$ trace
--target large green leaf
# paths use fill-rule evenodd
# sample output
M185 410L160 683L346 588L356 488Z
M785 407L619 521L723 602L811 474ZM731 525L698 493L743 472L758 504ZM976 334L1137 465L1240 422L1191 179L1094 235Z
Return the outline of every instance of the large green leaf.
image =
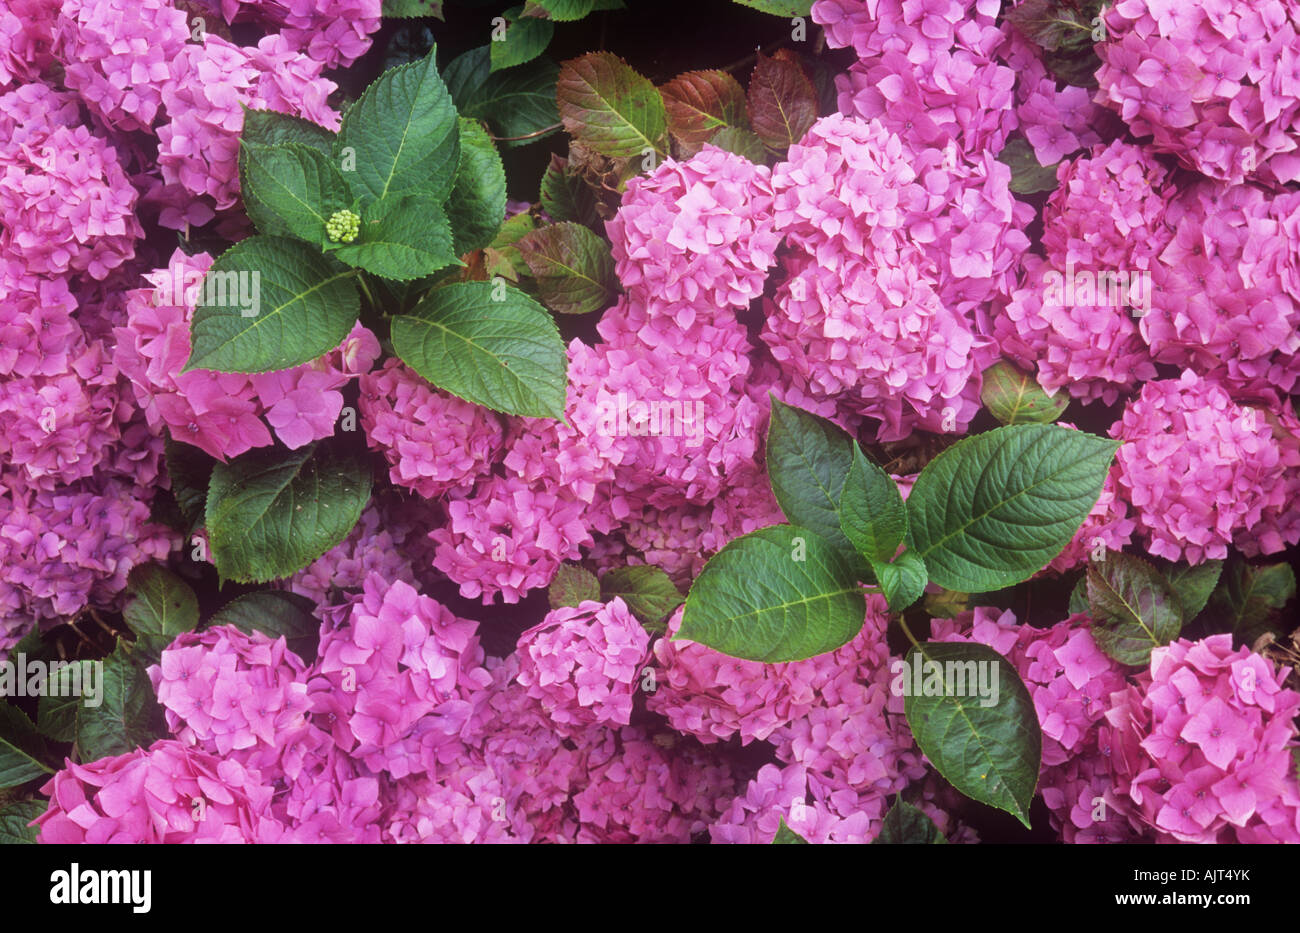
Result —
M570 222L563 222L540 228L519 239L516 246L537 282L541 301L557 313L579 314L603 310L613 303L620 290L609 243L581 224Z
M438 19L443 19L442 8L443 0L383 0L382 9L382 18L405 18L434 17Z
M922 470L907 500L909 546L924 559L931 580L948 589L974 593L994 590L1026 580L1053 559L1071 539L1097 500L1118 443L1056 425L1028 424L1003 427L965 439L943 451Z
M451 190L460 152L456 107L436 68L434 49L422 60L389 70L372 83L344 115L336 143L336 157L353 194L367 204L407 192L419 192L438 202L445 200ZM349 149L355 156L355 165L349 169Z
M1040 768L1042 736L1032 700L1014 668L999 653L982 644L928 642L912 648L891 689L903 688L905 713L917 745L944 778L966 796L1012 814L1028 828L1028 815ZM917 685L914 674L919 657L921 678ZM970 675L974 674L978 682L973 690Z
M797 16L809 16L813 0L736 0L739 4L770 14L790 18Z
M528 16L533 17L543 16L556 21L575 21L583 18L596 9L596 0L528 0Z
M773 395L771 399L771 414L766 443L767 472L773 492L785 516L791 523L810 529L846 555L857 553L841 528L840 509L842 492L854 462L855 441L843 430L828 420L782 402Z
M315 605L310 599L288 591L268 590L246 594L227 604L209 620L209 626L232 625L247 633L257 631L274 638L285 636L287 648L310 665L317 656L320 634L320 623L314 616Z
M868 460L856 444L852 444L852 462L840 494L838 516L841 530L862 557L873 563L892 561L907 533L907 511L896 482L880 467Z
M512 415L563 419L567 385L565 348L553 320L541 306L518 289L486 282L465 282L437 288L426 296L412 312L392 320L392 343L398 356L429 382L468 401Z
M198 601L192 588L172 572L157 564L150 563L137 566L130 572L127 585L128 601L123 610L123 618L135 634L164 636L170 639L194 629L199 621Z
M70 742L75 740L77 712L92 695L96 684L103 684L94 666L102 662L89 660L63 662L57 667L50 667L46 681L47 687L38 700L37 728L42 735L55 741Z
M1254 567L1241 560L1234 560L1223 575L1223 579L1213 594L1209 608L1221 628L1225 627L1246 643L1251 644L1266 631L1281 634L1292 626L1280 624L1279 612L1297 593L1297 583L1293 569L1287 564L1279 563Z
M336 452L331 445L312 445L291 452L270 447L254 450L214 469L207 503L206 522L214 564L223 578L240 582L266 582L294 574L340 542L351 531L370 496L371 478L369 466L353 457Z
M191 531L202 523L210 474L214 462L213 458L197 447L173 440L169 435L165 443L165 462L172 493Z
M1180 633L1183 623L1181 607L1165 577L1146 560L1120 552L1111 552L1105 561L1090 563L1085 577L1090 616L1093 620L1092 635L1103 652L1123 664L1141 666L1149 662L1152 649L1173 641Z
M667 117L663 98L653 84L611 52L594 52L563 63L557 85L559 114L566 130L574 139L595 151L614 158L641 156L649 151L665 154L664 137L667 126Z
M525 145L559 131L559 122L555 89L560 67L544 57L497 73L491 73L489 47L483 46L464 53L447 65L443 76L462 116L486 122L506 147Z
M191 327L192 352L183 372L200 369L222 372L256 373L290 368L319 357L339 345L355 324L360 305L351 270L304 243L295 240L261 235L247 238L220 255L203 279L203 302L196 308Z
M17 707L0 700L0 788L13 787L54 772L43 761L46 755L46 749L44 741L29 718Z
M1203 610L1218 584L1223 568L1223 560L1209 560L1194 566L1184 563L1171 566L1161 564L1160 567L1181 610L1184 626L1192 622Z
M1010 138L997 158L1011 169L1012 178L1008 186L1013 193L1025 195L1053 191L1057 188L1057 168L1059 163L1049 166L1041 166L1032 147L1024 138L1017 135Z
M617 597L622 599L629 609L648 630L660 633L667 631L663 620L682 603L684 598L681 592L662 569L648 564L616 568L600 577L600 598L607 602Z
M1031 376L1006 361L1000 361L983 372L982 380L981 400L990 413L1002 423L1008 425L1024 423L1050 423L1057 420L1069 404L1069 394L1063 391L1049 397Z
M455 254L460 255L491 244L505 217L507 196L506 179L500 156L486 131L476 121L460 118L461 154L452 194L447 203L447 216L453 230Z
M552 610L567 607L576 607L586 601L601 601L601 588L599 580L595 575L578 564L566 563L559 568L548 588L548 602Z
M240 161L241 190L248 215L263 234L289 235L318 246L326 240L325 225L333 213L351 206L352 197L331 156L307 145L291 142L274 145L261 145L243 140L241 144Z
M879 844L945 844L947 841L932 820L921 810L904 801L899 797L885 815L880 831L872 843Z
M594 230L604 229L596 209L596 199L592 190L571 167L568 159L553 154L541 182L539 195L542 206L553 220L578 222Z
M807 840L789 828L782 815L779 819L779 823L777 831L772 841L772 844L809 844Z
M924 561L913 551L904 551L893 561L872 560L871 565L887 601L890 611L896 613L901 612L921 597L928 582Z
M25 844L36 844L39 829L27 825L42 815L48 807L48 801L33 799L12 802L0 808L0 845Z
M94 707L82 705L76 713L76 741L82 760L87 761L124 754L140 747L146 747L165 733L162 711L156 702L153 687L142 664L119 642L118 646L103 662L103 692L101 704Z
M373 204L363 216L359 235L354 242L338 246L333 252L334 257L348 264L384 278L407 281L423 277L457 262L450 225L438 202L424 194L409 194Z
M548 19L522 15L524 7L518 6L506 11L503 15L508 25L503 38L496 38L495 34L490 46L491 71L497 71L529 62L541 54L550 42L554 31L554 24Z
M278 145L288 143L297 143L311 147L325 155L332 155L335 133L308 120L270 110L245 110L243 126L240 136L241 142L264 145Z
M709 560L689 591L681 627L674 639L695 641L731 656L767 663L801 660L835 650L848 642L861 630L865 616L864 596L847 561L815 532L791 524L766 527L731 541Z

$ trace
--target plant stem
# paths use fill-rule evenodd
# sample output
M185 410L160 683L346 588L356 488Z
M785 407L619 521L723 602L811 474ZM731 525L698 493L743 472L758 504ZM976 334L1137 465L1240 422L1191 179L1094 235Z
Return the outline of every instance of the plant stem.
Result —
M534 138L562 128L563 123L556 123L531 133L513 137L498 137L490 134L490 138L494 141L520 141Z

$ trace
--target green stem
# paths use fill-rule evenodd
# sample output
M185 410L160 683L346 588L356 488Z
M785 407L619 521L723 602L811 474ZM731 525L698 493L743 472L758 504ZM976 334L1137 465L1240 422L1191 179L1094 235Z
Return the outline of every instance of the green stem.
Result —
M899 619L899 623L904 633L913 646L919 650L921 650L921 646L911 632L904 618L900 614Z
M379 310L377 304L365 279L359 270L357 270L357 281L368 302L371 309L375 311Z

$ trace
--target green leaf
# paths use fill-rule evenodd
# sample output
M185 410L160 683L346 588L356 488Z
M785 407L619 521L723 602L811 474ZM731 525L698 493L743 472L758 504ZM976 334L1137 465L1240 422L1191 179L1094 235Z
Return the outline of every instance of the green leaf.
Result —
M944 588L973 593L991 591L1026 580L1053 559L1071 539L1097 500L1118 443L1056 425L1027 424L1003 427L962 440L940 453L921 472L906 503L909 522L908 545L924 559L931 580Z
M1202 612L1220 579L1223 567L1223 560L1209 560L1194 566L1183 563L1171 566L1161 565L1162 572L1169 583L1171 591L1180 608L1185 625L1191 623Z
M620 290L610 244L586 227L574 222L562 222L535 230L519 240L516 245L538 285L541 301L557 313L580 314L603 310L612 305Z
M48 801L32 799L12 802L0 808L0 845L25 844L36 844L39 829L27 825L45 813L48 807Z
M363 217L360 233L354 242L338 246L332 254L341 261L381 277L401 281L418 279L457 262L450 225L438 202L423 194L411 194L372 205Z
M768 157L767 151L761 139L750 130L738 127L724 127L716 132L709 142L719 148L743 157L756 164L764 164Z
M756 65L749 84L748 103L751 125L755 134L770 148L782 153L800 140L817 119L817 93L793 54L778 54L770 58L758 52Z
M459 157L459 139L456 107L436 69L435 48L422 60L389 70L374 81L344 115L334 150L353 194L365 204L416 190L441 204L450 192ZM349 172L349 149L356 156L354 169Z
M842 429L830 421L784 403L772 395L771 414L766 443L767 472L775 496L785 516L791 523L807 528L847 555L856 554L856 550L841 528L840 508L842 492L854 462L855 446L853 439Z
M288 576L300 570L342 541L354 526L370 496L371 476L367 464L335 451L331 446L314 444L296 451L260 448L214 468L206 511L210 549L221 578L242 582L266 582Z
M13 787L54 772L43 761L47 754L45 743L28 717L17 707L5 702L0 702L0 788Z
M142 665L126 652L124 643L119 642L118 647L103 662L103 702L97 707L82 706L77 713L77 746L83 761L93 761L105 757L121 755L140 747L146 747L165 733L162 711L156 702L152 685Z
M1071 615L1089 612L1089 605L1087 595L1086 579L1086 575L1080 578L1072 590L1069 598L1068 611Z
M335 133L317 124L302 118L268 110L250 110L245 107L243 127L240 136L241 143L274 146L289 143L297 143L312 148L325 155L332 155Z
M718 70L684 72L661 87L660 91L665 103L669 132L683 142L689 144L702 144L709 141L718 131L726 127L747 128L746 99L744 90L736 79L726 72Z
M289 235L318 246L326 240L325 226L332 213L350 207L352 197L331 156L303 144L291 142L275 145L264 145L240 141L240 172L242 193L248 215L263 234Z
M507 195L505 172L499 155L487 132L476 121L460 118L461 155L452 194L447 203L447 214L454 236L454 251L458 256L491 244L505 218Z
M663 139L668 124L663 98L652 83L611 52L593 52L563 63L557 85L559 115L566 131L577 141L595 151L613 158L640 156L649 150L665 156Z
M38 699L37 727L41 734L55 741L70 742L75 741L77 711L90 696L90 686L99 675L92 666L100 662L88 660L75 661L60 662L58 667L50 666L46 679L47 689ZM74 669L74 665L79 665L79 669Z
M576 21L582 19L595 9L595 0L528 0L528 11L526 15L531 17L544 16L556 21Z
M924 561L912 551L904 551L892 562L873 560L871 565L883 591L890 611L894 613L901 612L922 596L928 580Z
M772 841L772 844L809 844L807 840L789 828L786 824L783 815L779 819L779 824L778 829Z
M907 533L907 511L896 482L880 467L868 460L857 445L852 444L852 463L839 499L839 523L844 535L860 555L873 564L892 562ZM912 561L908 561L912 570L919 566ZM923 562L918 568L924 572ZM898 573L907 573L901 567Z
M397 317L392 321L392 343L398 356L432 384L476 404L512 415L563 419L567 384L565 346L552 319L539 304L517 289L486 282L466 282L446 286L430 292L411 313Z
M577 564L565 563L559 568L548 589L548 602L552 610L567 607L576 607L586 601L602 601L600 582L594 574Z
M801 660L835 650L848 642L861 630L865 616L864 596L847 561L834 548L813 531L793 525L778 525L760 529L731 541L709 560L688 593L682 624L674 640L692 640L730 656L769 663Z
M1032 700L1014 668L999 653L982 644L928 642L912 648L901 673L896 673L892 691L902 682L906 717L919 748L945 779L966 796L1010 813L1029 828L1028 815L1040 768L1042 737ZM920 691L912 681L916 657L922 659ZM997 703L985 706L987 696L996 686ZM987 677L975 690L970 676Z
M202 525L208 486L214 459L198 448L175 440L169 436L165 443L165 461L167 474L171 485L171 491L191 530Z
M1060 163L1045 167L1039 163L1032 147L1025 139L1019 136L1012 136L996 159L1011 168L1012 177L1009 187L1013 193L1027 195L1041 192L1054 191L1057 187L1057 168Z
M762 12L787 18L798 16L806 17L810 15L813 0L735 0L739 4Z
M981 395L982 402L992 415L1005 425L1025 423L1050 423L1057 420L1069 404L1069 394L1062 391L1050 397L1031 376L1007 361L1000 361L983 372Z
M320 623L314 616L315 606L312 600L288 591L269 590L250 593L233 600L216 613L209 621L208 626L232 625L247 633L258 631L272 638L285 637L287 648L309 665L317 658L320 634Z
M663 570L652 565L636 565L614 569L600 577L600 600L607 602L616 597L621 598L632 613L649 631L662 634L666 632L665 618L683 603L684 596Z
M546 137L559 130L556 90L559 67L544 57L497 73L490 73L490 48L483 46L466 52L449 63L443 73L460 115L488 123L494 134L506 147L521 146Z
M360 306L351 270L311 246L291 239L259 235L243 240L222 254L213 264L203 280L203 302L196 308L191 327L192 353L182 372L203 369L224 372L255 373L286 369L315 359L338 346L355 324Z
M382 11L383 18L401 18L434 17L443 20L442 10L443 0L383 0Z
M603 224L596 211L596 200L592 191L569 167L568 159L552 154L540 188L540 202L547 213L556 221L574 221L594 229L603 229Z
M1230 563L1222 581L1212 596L1210 609L1217 619L1226 624L1238 639L1250 645L1263 633L1272 632L1279 635L1285 632L1277 617L1279 611L1296 595L1297 587L1294 571L1288 564L1281 563L1259 566L1252 566L1239 559Z
M885 816L880 831L872 843L876 844L946 844L947 841L932 820L921 810L904 801L899 796Z
M922 601L923 611L932 618L943 618L948 619L955 618L963 613L972 609L975 603L970 594L940 588L938 592L925 594Z
M1120 663L1133 666L1143 666L1149 662L1152 649L1169 643L1179 636L1184 621L1180 605L1168 582L1153 565L1137 557L1119 552L1111 552L1105 561L1089 563L1085 578L1093 636L1102 651Z
M490 46L491 72L497 71L529 62L544 52L553 37L554 25L549 19L522 16L523 6L518 6L506 11L503 15L507 23L504 38L498 39L494 36Z
M179 635L194 629L199 621L198 601L192 588L177 576L160 565L151 563L136 566L129 574L127 588L129 599L123 611L124 620L135 634L165 636L169 641Z

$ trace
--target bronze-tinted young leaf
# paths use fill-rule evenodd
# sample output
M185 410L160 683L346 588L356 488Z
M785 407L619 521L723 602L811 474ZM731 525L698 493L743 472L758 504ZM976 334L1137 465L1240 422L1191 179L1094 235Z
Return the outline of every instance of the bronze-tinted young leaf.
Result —
M684 72L660 88L667 111L669 132L682 141L691 144L700 144L708 141L722 127L747 127L745 92L739 83L728 73L718 70Z
M795 55L787 50L780 50L775 56L768 57L758 52L756 65L749 86L748 105L752 127L757 136L772 149L783 151L801 139L817 119L817 98L816 91L799 64Z
M584 226L569 221L534 230L515 244L537 282L542 302L557 313L580 314L602 310L612 304L619 291L619 285L609 243Z
M1059 390L1055 396L1049 396L1031 376L1007 361L1000 361L983 372L981 400L990 413L1002 423L1008 425L1026 423L1052 423L1062 414L1069 403L1069 394Z
M571 136L598 152L611 157L641 157L649 151L665 156L664 138L667 122L664 101L657 88L622 59L610 52L594 52L563 63L557 85L558 109L564 128Z
M1086 587L1090 615L1094 622L1092 633L1100 649L1123 665L1142 666L1149 662L1152 649L1167 644L1177 638L1183 625L1182 610L1167 581L1154 566L1138 557L1120 552L1111 552L1105 561L1091 563L1087 568Z

